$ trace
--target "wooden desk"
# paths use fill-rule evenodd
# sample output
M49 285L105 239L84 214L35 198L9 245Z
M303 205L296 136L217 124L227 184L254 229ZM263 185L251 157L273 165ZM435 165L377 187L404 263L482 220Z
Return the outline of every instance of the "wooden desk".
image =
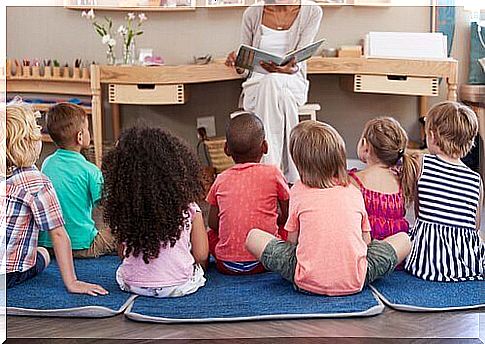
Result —
M93 120L98 121L97 125L102 125L102 97L101 84L122 85L186 85L196 83L204 83L242 79L233 69L225 66L223 62L219 60L207 65L189 65L150 67L130 66L113 66L91 65L91 87L93 99L92 103L93 111ZM442 78L446 80L448 88L447 99L456 100L458 64L456 60L433 61L428 60L369 59L363 58L329 58L315 57L308 61L308 74L331 74L354 75L358 74L373 75L385 75L433 78ZM124 102L112 103L112 116L114 137L118 137L120 130L119 104ZM94 137L96 161L100 163L102 154L102 136L98 130L98 137ZM427 109L426 97L421 97L420 106L420 115L424 116ZM155 99L153 104L163 104ZM130 99L130 104L134 104L133 99ZM150 104L146 101L141 104Z

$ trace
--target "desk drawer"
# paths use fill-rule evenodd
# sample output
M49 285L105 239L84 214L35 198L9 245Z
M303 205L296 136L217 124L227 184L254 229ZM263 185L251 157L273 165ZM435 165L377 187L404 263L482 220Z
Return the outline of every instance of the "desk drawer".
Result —
M109 103L132 104L150 104L154 105L173 104L182 104L186 102L186 96L185 89L183 84L168 85L148 84L109 84Z
M354 77L354 92L375 93L395 94L406 95L437 96L439 91L439 82L438 78L414 77L406 76L384 75L366 75L356 74Z

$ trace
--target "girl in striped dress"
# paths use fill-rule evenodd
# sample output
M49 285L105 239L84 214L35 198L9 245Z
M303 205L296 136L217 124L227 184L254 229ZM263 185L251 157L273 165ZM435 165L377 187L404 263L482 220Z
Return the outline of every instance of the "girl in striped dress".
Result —
M476 114L469 108L458 103L448 101L436 105L428 113L425 127L430 154L425 154L421 160L421 172L417 184L417 219L411 232L412 248L405 265L407 271L420 278L433 281L450 281L483 280L485 265L485 248L479 237L480 207L483 202L483 189L480 175L467 167L460 160L472 148L474 139L478 132L478 122Z

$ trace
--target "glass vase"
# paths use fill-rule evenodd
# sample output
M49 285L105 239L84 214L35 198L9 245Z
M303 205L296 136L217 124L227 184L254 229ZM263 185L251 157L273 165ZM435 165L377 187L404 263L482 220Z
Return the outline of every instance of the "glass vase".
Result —
M116 60L115 55L112 49L112 47L109 47L106 53L107 65L115 65Z
M123 64L128 65L134 65L136 62L136 50L135 39L133 38L130 43L131 44L125 44L123 48Z

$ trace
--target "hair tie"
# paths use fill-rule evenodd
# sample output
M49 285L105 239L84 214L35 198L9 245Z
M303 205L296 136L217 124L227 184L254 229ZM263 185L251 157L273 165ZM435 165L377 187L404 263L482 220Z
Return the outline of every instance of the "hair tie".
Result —
M399 149L398 152L398 159L401 159L404 155L404 151L405 153L404 149Z

